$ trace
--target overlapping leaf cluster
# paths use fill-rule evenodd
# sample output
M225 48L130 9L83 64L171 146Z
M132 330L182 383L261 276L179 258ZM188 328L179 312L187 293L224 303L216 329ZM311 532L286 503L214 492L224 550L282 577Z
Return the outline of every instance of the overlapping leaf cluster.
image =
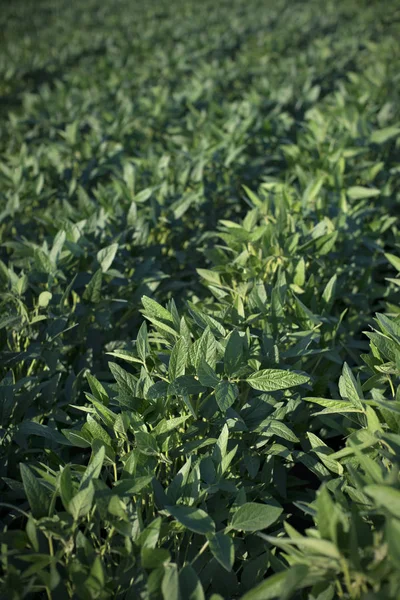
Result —
M264 3L258 0L213 3L185 1L55 3L45 0L32 4L10 3L0 16L4 39L0 63L0 363L1 595L6 599L45 598L176 600L270 600L397 599L400 595L400 327L398 206L400 201L399 16L395 3L333 2Z

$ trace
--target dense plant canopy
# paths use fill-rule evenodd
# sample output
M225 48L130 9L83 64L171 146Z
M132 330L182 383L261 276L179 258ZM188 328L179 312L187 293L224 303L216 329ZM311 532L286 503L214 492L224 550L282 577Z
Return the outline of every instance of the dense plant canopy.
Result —
M398 222L400 199L400 14L396 2L245 0L54 1L44 0L4 4L0 17L3 34L0 57L0 591L1 599L252 600L399 600L400 594L400 237Z

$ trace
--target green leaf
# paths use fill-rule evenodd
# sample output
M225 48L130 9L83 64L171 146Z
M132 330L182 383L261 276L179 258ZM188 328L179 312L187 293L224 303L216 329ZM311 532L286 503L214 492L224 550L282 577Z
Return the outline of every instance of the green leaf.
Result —
M392 515L400 519L400 490L394 488L387 485L372 484L365 487L363 491L375 501L377 505L385 509Z
M307 436L310 442L313 452L317 455L320 460L325 466L329 470L340 475L344 474L343 473L343 468L341 464L336 460L331 457L332 451L320 438L311 432L307 432Z
M269 392L286 389L307 383L310 378L306 376L291 372L291 371L276 369L266 369L253 373L246 381L251 387L257 390Z
M231 571L234 563L235 557L235 552L233 542L231 537L221 532L219 532L214 535L209 536L208 540L210 549L214 557L227 571Z
M392 264L399 273L400 271L400 258L390 253L385 253L385 256L388 261Z
M377 144L382 144L391 139L396 137L400 135L400 128L391 126L392 127L387 127L382 129L374 130L370 137L371 142Z
M283 510L281 506L275 500L271 499L262 504L260 503L251 502L243 504L235 513L229 526L232 529L248 532L253 532L262 530L267 528L277 521Z
M93 453L93 455L90 463L86 469L82 478L79 488L80 490L84 489L89 486L93 479L97 479L99 477L103 464L105 456L105 447L101 446L97 452Z
M113 262L115 257L118 250L118 243L114 243L98 251L96 256L99 263L101 267L103 273L107 272Z
M139 476L134 479L129 479L127 478L120 481L107 493L111 494L115 494L119 496L119 497L130 496L137 494L143 490L147 486L152 482L153 476L151 475L147 475L143 476Z
M195 350L195 356L194 365L197 369L202 361L204 361L209 364L211 368L215 368L215 364L216 342L215 338L211 331L209 326L207 326L202 335L200 339L196 341L193 347Z
M176 565L172 564L165 567L164 575L161 588L162 590L163 600L184 600L181 595L180 591L178 570Z
M296 564L298 565L293 565L288 569L286 578L284 588L281 593L280 600L289 600L295 595L297 591L303 587L306 587L305 582L307 582L307 576L309 572L309 566L302 564Z
M161 305L154 300L146 296L142 296L142 302L144 309L144 313L146 317L154 318L158 320L165 321L173 326L173 318L169 311L161 306Z
M206 269L198 268L196 270L199 275L208 282L214 285L221 285L220 275L217 272Z
M187 363L188 355L188 350L186 342L184 338L180 338L176 343L171 353L168 370L170 381L173 381L185 374L185 368Z
M326 308L329 308L334 299L337 282L337 276L335 273L330 279L324 289L322 296L323 301Z
M111 371L118 385L118 391L125 394L129 397L136 397L136 389L137 379L131 374L115 363L110 362L108 364Z
M141 204L146 202L151 196L153 191L153 187L149 187L144 189L139 192L134 196L133 201L138 204Z
M29 467L22 463L20 466L20 470L25 493L31 509L33 517L40 518L48 515L50 504L50 499L46 492L45 488L41 485L39 480L33 474Z
M183 416L170 419L166 420L164 419L158 423L156 427L152 430L152 434L158 436L172 431L176 429L184 423L189 419L189 415L183 415Z
M203 588L195 570L189 565L185 565L179 574L179 583L181 596L182 600L205 600Z
M315 397L306 397L301 400L317 404L320 406L326 407L324 409L313 413L313 416L324 414L335 414L358 413L363 413L364 409L359 409L354 407L352 403L346 400L339 400L327 399Z
M114 356L112 357L118 358L125 361L129 363L139 364L143 363L142 359L138 358L134 353L121 349L118 349L118 350L107 352L107 355ZM115 363L109 363L109 367L111 365L115 365Z
M76 521L83 517L87 515L91 509L93 503L94 495L94 487L92 482L90 482L87 487L79 491L75 495L69 503L67 509L74 519Z
M170 553L167 549L161 548L151 548L145 547L141 549L141 563L143 568L148 569L156 569L165 565L169 562L171 557Z
M170 502L175 503L182 495L189 477L190 471L192 464L192 460L190 455L184 465L180 469L174 477L171 482L167 490L167 494Z
M329 493L327 486L323 485L318 492L316 500L314 503L317 510L317 515L315 519L321 536L325 539L335 542L334 535L336 523L335 505Z
M214 448L212 456L213 460L218 464L222 463L222 461L226 456L228 440L229 436L229 430L227 424L225 423L222 429Z
M156 546L159 539L161 528L162 521L161 517L157 517L142 531L138 539L137 538L137 543L143 548L149 548L154 549Z
M242 339L237 330L234 330L230 335L225 349L224 358L224 370L227 375L230 376L234 375L240 368L242 366L243 356L243 344Z
M276 435L284 439L295 443L299 441L298 437L294 434L292 430L282 422L277 420L270 420L266 425L265 433L269 435Z
M187 506L166 506L165 508L169 513L173 517L191 531L205 535L214 533L215 529L215 525L212 519L204 510Z
M93 440L99 440L108 446L112 446L112 442L111 438L105 429L89 414L87 416L87 421L83 427L82 426L82 431L89 432Z
M157 442L154 436L146 432L142 431L138 431L135 435L136 444L138 449L142 454L149 455L158 455L160 452Z
M75 431L63 429L62 432L72 446L83 448L87 448L91 447L90 435L83 431Z
M201 384L206 387L210 387L215 388L219 384L220 380L213 369L203 360L199 364L197 371L197 376Z
M147 357L150 353L150 346L148 340L148 334L146 321L143 321L138 333L136 341L136 346L137 352L140 358L144 363Z
M89 302L96 303L100 302L101 297L102 277L102 270L100 269L95 272L95 273L91 279L85 290L83 294L83 299Z
M171 385L169 391L170 394L175 394L179 396L187 395L198 394L205 391L205 389L200 382L196 380L193 376L188 375L184 375L177 378Z
M234 404L234 403L239 393L238 387L236 385L226 381L221 381L216 385L215 390L215 396L218 406L223 414Z
M52 298L52 293L51 293L47 291L42 291L44 292L41 292L38 299L38 303L39 307L43 308L47 308Z
M75 493L75 488L74 488L71 474L71 470L70 465L66 465L62 471L60 477L60 493L61 499L65 509L68 510L68 507Z
M344 363L343 368L342 374L339 380L339 390L341 395L343 399L346 399L353 404L354 407L360 410L363 410L363 405L360 396L360 394L362 398L362 392L357 383L350 369L346 363Z
M288 571L284 570L271 576L242 596L241 600L274 600L278 598L283 590Z
M89 373L87 373L86 376L88 382L92 393L98 401L107 406L109 402L108 394L100 382L93 376Z
M318 555L330 558L336 560L340 560L340 553L336 545L329 541L310 537L302 537L302 536L291 539L285 538L278 538L263 534L259 534L264 539L272 544L282 548L286 550L292 546L297 546L307 551L308 550L311 555Z
M385 536L389 547L389 551L392 558L394 564L400 564L400 520L392 518L386 520L385 532Z
M347 192L348 197L352 199L356 199L369 198L374 197L380 195L380 191L375 188L370 188L359 186L353 186L348 189Z

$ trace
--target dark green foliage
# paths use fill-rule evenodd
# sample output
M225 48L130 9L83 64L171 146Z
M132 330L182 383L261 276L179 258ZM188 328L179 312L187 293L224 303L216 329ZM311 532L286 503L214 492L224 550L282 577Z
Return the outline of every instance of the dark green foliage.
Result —
M0 23L4 36L0 58L0 574L1 598L188 600L397 600L400 596L400 272L398 215L400 196L399 14L395 2L288 2L184 0L40 2L13 2L1 8Z

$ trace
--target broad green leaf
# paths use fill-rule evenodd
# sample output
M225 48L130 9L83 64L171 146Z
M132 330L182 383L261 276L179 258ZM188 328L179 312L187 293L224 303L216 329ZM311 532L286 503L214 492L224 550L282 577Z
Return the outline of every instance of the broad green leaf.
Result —
M139 451L140 452L146 455L158 455L160 452L157 442L155 438L152 434L142 431L138 431L135 435L136 444Z
M103 273L107 272L113 262L115 257L118 250L118 243L114 243L102 249L97 252L97 260L101 267Z
M263 433L269 435L276 435L286 440L293 442L299 442L298 438L289 427L282 422L277 420L271 420L265 424L265 428ZM262 425L260 429L264 429Z
M81 430L87 432L92 436L92 440L98 440L109 446L112 446L112 442L111 438L105 429L89 414L87 416L87 421Z
M25 493L31 509L33 517L40 518L48 515L50 504L50 499L48 494L38 478L34 476L30 468L22 463L20 466L20 470Z
M285 570L272 575L249 591L242 596L241 600L273 600L278 599L284 589L284 587L287 575L287 571Z
M348 189L347 192L348 197L352 199L371 198L380 195L380 191L375 188L370 188L359 186L353 186Z
M392 558L394 564L399 564L400 560L400 520L392 518L386 520L385 532L385 536L388 544L390 554Z
M346 363L344 363L343 368L342 374L339 380L339 388L340 394L344 400L346 399L353 404L354 407L360 410L363 410L363 405L359 395L363 393L357 384L357 383L350 369Z
M266 369L254 373L246 380L252 388L262 391L268 391L268 392L291 388L309 382L309 377L285 370L275 369Z
M218 464L222 462L226 455L229 435L229 430L227 424L224 424L213 451L212 457Z
M158 423L156 427L153 429L152 434L158 436L172 431L178 428L183 424L189 419L189 415L182 415L184 416L173 418L168 420L164 419Z
M151 475L146 475L144 476L139 476L134 479L130 479L126 478L118 482L108 493L112 495L115 494L119 497L132 496L139 493L151 483L153 476Z
M71 473L71 469L70 465L66 465L62 471L60 477L60 493L61 499L65 509L68 510L69 503L70 503L75 493L75 490L73 484Z
M193 532L205 535L214 533L215 529L215 525L213 520L204 510L187 506L180 506L166 506L165 508L172 517L173 517L188 529Z
M176 343L171 353L168 370L169 376L171 382L184 375L187 362L188 354L188 350L186 342L184 338L180 338Z
M143 363L142 359L137 357L136 355L131 352L122 349L118 349L118 350L107 352L107 355L114 356L112 357L118 358L125 361L129 363L139 364ZM109 363L109 367L112 364L116 364L114 363Z
M83 431L76 431L63 429L62 432L72 446L82 448L90 448L91 444L91 440L90 435Z
M136 341L136 346L137 352L141 360L145 362L147 357L150 353L150 346L148 340L148 336L147 325L145 321L143 321L138 333Z
M83 299L89 302L96 303L100 302L101 297L102 277L102 270L100 269L95 272L87 286L83 295Z
M162 588L163 600L184 600L181 595L180 591L179 580L178 567L174 564L170 564L165 567L164 576L162 582Z
M392 264L399 273L400 271L400 258L390 253L385 253L385 256L388 261Z
M181 596L182 600L205 600L205 595L200 581L196 572L193 567L189 565L185 565L179 573L179 583ZM167 600L171 600L168 597Z
M155 548L159 539L162 521L161 517L157 517L142 531L137 541L138 544L143 548Z
M215 285L220 285L221 283L220 276L217 272L206 269L198 268L196 270L199 275L208 282Z
M211 331L209 326L207 326L202 335L200 339L195 342L192 347L195 353L194 360L194 365L197 369L200 364L204 361L209 364L211 368L215 368L215 364L216 342L215 338Z
M214 557L227 571L231 571L234 563L235 557L235 552L233 542L231 537L221 532L219 532L208 538L209 544L210 549Z
M220 380L213 369L205 361L201 361L197 369L197 376L201 384L206 387L210 387L215 388L219 384Z
M95 397L98 400L102 403L107 406L109 402L108 394L107 393L103 386L94 376L87 372L86 377L88 382L92 393Z
M190 455L184 465L180 469L174 477L171 482L167 490L167 495L170 502L176 503L177 501L182 495L188 479L192 465L192 460Z
M387 127L382 129L374 130L370 137L371 142L377 144L382 144L391 139L396 137L400 135L400 128L391 126L392 127Z
M225 372L228 376L232 376L239 370L242 365L243 359L243 344L242 339L237 330L234 330L230 335L225 349L224 358L224 368Z
M81 490L76 493L69 503L67 509L74 519L76 521L88 514L92 507L94 496L94 487L92 482L89 482L88 486Z
M330 454L333 454L330 448L317 436L311 432L307 432L307 436L310 442L312 449L326 468L335 473L342 475L343 473L343 468L341 464L336 460L331 457Z
M239 391L236 385L231 383L227 381L221 381L216 385L215 390L215 398L220 409L223 414L233 405L235 401L238 396Z
M324 409L313 413L314 416L322 414L334 414L359 413L363 413L365 409L359 409L354 407L352 403L346 400L337 400L314 397L306 397L301 400L308 402L317 404L320 406L325 407Z
M44 292L41 292L38 299L38 303L39 307L43 308L47 308L52 298L52 293L51 293L47 291L42 291Z
M336 521L335 516L335 505L330 495L327 486L323 485L318 492L316 500L314 504L317 510L317 515L315 519L321 536L325 539L335 542L334 536Z
M326 307L328 308L333 301L334 300L335 292L337 284L337 276L335 273L330 279L325 287L324 292L323 290L322 298Z
M281 506L275 500L271 499L264 504L252 502L246 503L239 508L234 514L229 527L236 530L248 532L253 532L262 530L267 528L277 521L283 510Z
M400 519L400 490L394 488L387 485L373 484L365 487L364 492L374 500L378 506L382 507L395 517Z
M144 189L139 192L134 196L133 201L138 204L141 204L146 202L151 196L153 191L153 187L149 187Z
M171 385L169 391L170 394L175 394L181 396L196 394L198 394L205 391L205 389L200 382L196 380L193 376L189 375L184 375L177 378Z
M100 474L105 456L105 449L102 445L97 452L93 454L91 461L89 465L86 469L81 481L79 488L80 490L84 489L89 486L93 479L97 479Z
M286 550L292 546L297 546L301 549L308 551L310 555L320 555L336 560L340 560L340 553L336 545L329 541L310 537L297 537L292 539L286 538L278 538L263 534L260 534L264 539L272 544L282 548Z
M171 557L170 553L167 549L163 548L151 548L145 547L141 549L141 564L143 568L148 569L156 569L168 564Z
M304 564L295 564L288 569L284 587L279 600L288 600L293 597L300 588L306 587L307 582L308 584L307 578L310 568Z
M146 296L142 296L142 302L144 309L144 315L159 320L165 321L173 326L173 320L172 316L169 311L164 308L158 303L154 300Z

